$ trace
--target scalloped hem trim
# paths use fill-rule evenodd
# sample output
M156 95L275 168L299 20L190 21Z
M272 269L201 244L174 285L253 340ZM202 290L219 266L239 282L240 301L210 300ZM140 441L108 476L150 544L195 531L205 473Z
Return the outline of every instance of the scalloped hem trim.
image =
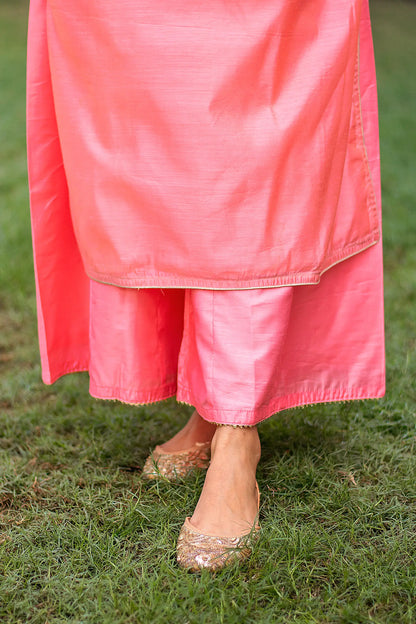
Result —
M106 387L98 386L90 382L89 391L90 394L93 398L106 400L117 401L125 404L142 406L164 401L175 396L177 389L176 384L171 384L152 390L144 392L134 392L128 391L122 388Z
M193 406L204 419L213 424L248 427L256 425L282 411L295 408L303 408L309 405L332 403L342 403L359 400L376 400L382 398L385 394L385 386L383 385L372 391L360 389L347 389L343 391L330 392L326 391L306 393L297 393L272 400L267 405L254 409L231 410L223 409L219 410L207 408L195 401L190 392L180 389L176 401Z
M246 427L255 426L275 414L288 409L301 408L310 405L329 403L340 403L358 400L374 400L382 398L385 394L385 382L383 379L381 385L371 390L357 389L348 389L333 391L322 391L294 393L286 396L275 398L266 405L257 408L232 410L224 409L208 408L197 401L189 390L184 388L177 388L176 383L163 386L144 392L133 392L123 388L98 386L90 381L89 390L90 395L95 399L115 401L131 405L142 406L164 401L174 397L178 403L188 405L195 408L204 419L213 424L238 427ZM82 367L76 368L73 363L63 371L51 377L52 381L42 380L49 385L53 383L64 375L79 372L88 372L88 367Z

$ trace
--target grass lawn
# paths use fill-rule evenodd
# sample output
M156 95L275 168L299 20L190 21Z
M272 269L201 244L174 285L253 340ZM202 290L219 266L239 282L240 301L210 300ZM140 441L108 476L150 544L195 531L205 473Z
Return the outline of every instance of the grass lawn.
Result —
M184 518L195 506L204 478L198 474L174 487L159 482L146 487L140 480L140 468L151 446L175 432L191 411L170 401L144 408L93 400L88 394L87 375L72 375L49 387L42 385L38 357L25 158L24 85L27 1L0 0L0 567L0 622L49 624L63 622L109 624L159 622L188 624L219 623L416 623L416 312L416 178L414 174L416 145L416 4L383 0L371 1L379 83L383 180L388 392L384 400L310 407L283 412L259 426L264 455L258 473L262 496L261 519L264 534L249 563L214 574L186 574L175 565L175 541Z

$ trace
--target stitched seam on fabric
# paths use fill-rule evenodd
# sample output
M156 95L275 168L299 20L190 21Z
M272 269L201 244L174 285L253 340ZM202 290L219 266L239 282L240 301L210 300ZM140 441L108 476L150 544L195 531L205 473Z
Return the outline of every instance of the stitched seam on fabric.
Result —
M354 129L356 134L357 142L359 148L362 154L362 167L366 183L367 195L367 207L369 212L370 220L373 226L380 228L377 207L377 201L374 183L371 173L365 139L362 111L362 103L360 79L360 35L358 41L356 66L354 76L354 90L353 105L356 125Z
M124 399L114 396L109 396L105 397L95 396L90 391L90 395L96 400L115 401L120 402L120 403L132 406L141 406L141 407L169 400L170 399L175 396L175 393L170 393L164 396L159 397L141 401L132 401Z
M329 264L324 267L321 271L305 273L294 273L284 277L274 276L244 280L239 279L226 282L222 280L213 280L189 278L175 278L159 272L156 276L140 276L124 278L116 278L93 272L88 273L89 278L101 283L128 288L175 288L210 290L252 290L266 288L288 286L315 285L319 284L321 276L334 266L353 257L380 242L381 236L379 226L361 241L363 246L352 243L344 248L345 251L351 248L351 253L345 255L337 253L332 255L328 260ZM161 279L168 279L170 283L161 283ZM232 285L237 281L238 286ZM218 287L217 283L224 284ZM141 284L136 284L138 279Z
M375 235L379 235L379 227L375 227L364 237L335 249L333 253L328 257L328 262L338 259L344 260L351 256L343 256L343 252L349 252L350 249L361 247L357 252L365 250L360 246L377 242L378 238L374 239ZM289 283L283 283L283 281L289 280L298 276L305 276L305 280L309 280L314 277L318 278L328 269L324 268L320 270L300 271L280 276L275 274L265 277L251 278L247 280L242 279L236 280L232 279L228 281L250 282L277 280L282 280L282 285L293 285ZM196 278L178 278L169 273L162 271L157 271L157 277L150 277L148 281L152 281L158 278L168 278L173 283L182 283L185 281L196 284L201 282L204 283L217 282L226 283L227 280L222 279ZM138 271L133 277L117 277L121 281L130 281L138 278L146 279L147 272L143 271L141 275ZM106 274L92 272L93 275L100 275L104 278L111 277ZM112 282L102 282L111 285L113 283ZM167 288L167 286L157 286L160 288ZM256 286L251 287L256 289Z
M379 388L371 392L367 391L353 391L346 390L342 393L333 393L324 398L321 393L306 395L302 393L292 395L288 398L296 399L293 403L285 402L283 407L278 407L283 403L282 399L276 399L260 409L256 410L246 410L242 409L236 410L229 410L225 409L217 410L206 410L202 407L192 400L192 396L189 397L192 402L181 401L194 406L205 420L212 422L217 422L209 420L216 416L225 413L242 415L246 417L256 417L256 413L259 417L255 419L255 425L282 411L299 408L304 408L310 405L346 402L358 400L377 400L383 397L385 390L384 385ZM238 423L228 422L219 424L240 424ZM204 413L210 414L204 417Z
M118 388L101 386L91 383L89 390L90 395L101 400L115 400L126 404L135 405L146 405L155 403L166 400L175 396L177 389L176 384L172 384L164 386L156 391L154 390L135 392L129 392L122 388Z
M95 383L92 383L91 386L92 387L103 390L114 392L122 392L128 394L150 394L159 392L163 393L169 388L173 387L177 387L175 383L167 384L160 386L156 387L158 388L147 390L129 390L125 388L118 386L105 386L99 385Z
M281 403L286 398L290 399L294 397L303 397L305 393L296 393L292 395L286 395L282 398L274 399L269 403L257 409L249 408L234 409L220 408L222 409L213 408L211 412L223 413L221 412L238 413L243 413L249 415L253 415L269 409L274 405ZM317 403L346 400L344 396L348 394L349 400L360 400L361 396L360 392L348 390L342 393L335 393L330 395L331 399L319 399L322 395L318 392L315 397L313 392L312 395L305 395L309 397L304 405L310 405ZM292 409L292 407L286 407L281 410ZM303 406L303 398L301 403L298 404ZM313 401L309 400L313 395Z

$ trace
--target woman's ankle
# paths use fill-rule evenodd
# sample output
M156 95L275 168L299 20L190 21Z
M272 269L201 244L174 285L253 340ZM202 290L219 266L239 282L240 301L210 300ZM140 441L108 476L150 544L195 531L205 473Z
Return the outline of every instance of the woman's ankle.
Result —
M246 427L218 426L212 439L212 446L211 453L213 458L216 453L222 453L226 454L236 453L241 456L242 460L256 467L261 457L261 446L260 439L258 434L257 427Z
M212 533L225 536L234 536L251 527L258 512L258 502L256 482L256 470L261 452L260 442L256 428L242 429L219 427L214 436L212 443L211 463L207 473L203 489L200 497L191 519L192 525L204 534Z
M162 450L166 452L175 452L188 449L198 443L210 442L216 430L216 425L205 421L195 410L186 424L175 436L161 445Z

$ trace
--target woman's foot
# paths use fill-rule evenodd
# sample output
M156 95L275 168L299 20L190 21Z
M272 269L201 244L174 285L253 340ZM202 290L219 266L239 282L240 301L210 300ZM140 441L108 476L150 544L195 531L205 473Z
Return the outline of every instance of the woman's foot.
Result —
M201 417L196 410L195 410L186 424L179 432L166 442L157 447L164 453L172 453L189 449L193 447L197 443L211 442L217 427L216 425L208 422Z
M163 444L155 447L151 455L147 458L142 471L142 478L151 480L163 478L173 482L185 477L195 469L207 469L209 465L211 441L216 429L216 425L212 425L200 417L198 413L195 411L184 428L172 438Z
M233 563L247 559L251 553L253 544L260 531L257 521L259 502L259 494L255 476L261 450L257 430L253 428L246 429L226 427L218 427L212 442L212 461L207 473L203 489L192 518L186 518L179 535L177 545L177 562L183 568L190 571L198 571L204 568L214 572Z
M255 523L258 512L258 490L256 484L256 470L261 454L261 445L256 427L239 428L219 426L213 436L211 448L211 462L199 500L190 521L191 525L202 534L226 537L234 537L250 531Z

